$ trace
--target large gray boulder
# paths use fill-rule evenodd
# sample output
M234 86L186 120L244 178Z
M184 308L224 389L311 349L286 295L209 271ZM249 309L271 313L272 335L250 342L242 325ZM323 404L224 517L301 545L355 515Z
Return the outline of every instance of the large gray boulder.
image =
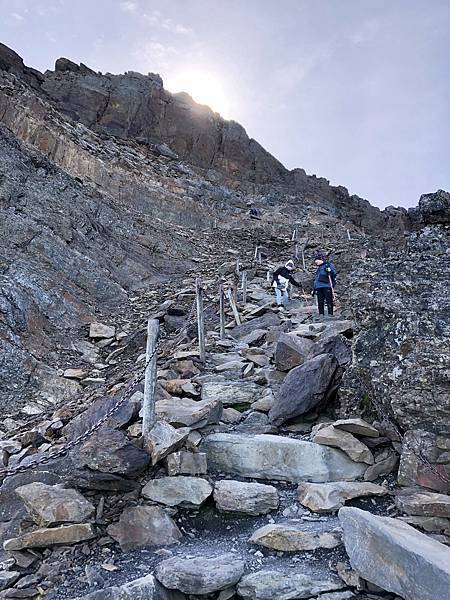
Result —
M320 404L326 402L330 395L334 390L333 381L338 365L336 360L331 354L323 354L307 361L302 365L289 372L280 389L273 406L269 413L269 418L274 424L279 425L316 407Z
M293 335L288 333L281 333L276 345L275 350L274 362L277 368L282 371L287 371L304 363L307 356L313 348L314 344L311 340Z
M448 600L450 585L450 548L419 532L404 522L388 517L380 517L356 508L344 507L339 510L339 517L343 531L343 539L352 566L363 578L385 590L395 593L408 600Z
M209 435L202 444L202 449L207 455L210 470L237 476L261 479L290 481L295 482L305 481L320 482L354 480L363 476L366 466L361 463L354 462L341 451L319 445L314 443L281 436L261 434L253 435L217 433Z
M156 568L155 573L156 577L166 588L178 590L186 594L196 594L200 595L209 594L228 588L236 584L241 578L244 572L244 561L230 553L211 558L200 557L185 559L178 557L171 558L160 563Z
M203 478L184 476L166 477L151 480L146 484L142 490L143 497L155 502L168 506L198 507L205 502L212 493L213 489L209 482Z
M170 545L176 543L181 539L182 535L176 524L166 512L161 508L157 506L137 506L126 508L122 513L118 523L111 524L107 529L108 534L120 544L121 549L125 552L149 546L161 546Z
M156 402L156 413L158 418L169 423L174 426L181 427L186 426L195 429L203 427L206 425L220 422L223 409L221 401L218 399L196 401L189 398L171 398L162 400Z
M324 548L329 549L337 547L341 544L341 535L339 529L319 531L314 531L306 529L304 523L300 524L297 522L283 522L285 523L269 524L259 528L255 531L248 542L280 551L289 552L295 552L315 550L319 548Z
M240 597L252 600L296 600L314 597L319 593L341 589L346 585L336 577L325 580L301 573L292 572L287 576L286 571L266 570L261 570L244 576L239 583L237 589Z
M220 401L224 407L242 404L251 404L261 398L265 392L264 388L251 382L239 381L212 381L210 382L205 382L202 387L201 399L206 402L216 402Z
M275 487L257 483L250 483L231 480L224 480L216 482L214 493L214 497L218 510L224 512L232 512L248 514L254 516L262 514L266 514L271 511L277 509L279 502L278 492Z
M39 525L46 526L64 523L81 523L90 518L95 509L92 503L87 500L76 490L63 488L61 485L49 485L39 482L34 482L17 488L16 492L23 501L29 513L34 521Z
M436 192L428 194L423 194L420 198L418 206L421 215L425 223L430 224L435 224L440 223L442 224L450 222L450 193L441 189Z

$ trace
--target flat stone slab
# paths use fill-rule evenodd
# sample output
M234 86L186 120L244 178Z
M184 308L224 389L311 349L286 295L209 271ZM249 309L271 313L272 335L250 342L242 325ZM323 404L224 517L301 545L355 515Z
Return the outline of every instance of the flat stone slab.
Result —
M193 428L199 428L209 424L217 423L220 421L223 409L221 401L217 399L213 400L206 400L198 401L187 398L172 398L158 401L155 406L158 418L171 424L180 427L185 426Z
M230 553L211 558L200 557L185 559L178 557L171 558L158 564L155 571L155 576L166 588L178 590L186 594L197 594L201 595L208 594L229 588L237 583L243 575L245 566L244 561Z
M240 597L252 600L295 600L299 599L310 598L324 592L338 590L343 588L345 584L337 578L326 580L319 580L315 577L295 572L287 572L272 570L261 570L244 576L237 586L237 590Z
M17 537L5 541L3 546L6 551L21 550L29 548L34 548L47 547L55 545L68 545L92 539L96 537L94 529L91 524L74 524L57 527L39 529L31 532L25 533Z
M264 396L265 389L263 387L250 382L231 381L229 382L205 382L202 387L201 400L209 402L213 401L215 402L220 401L224 407L242 404L251 404Z
M400 493L396 498L397 507L404 512L409 515L421 516L450 517L450 496L429 491L418 491L410 493L406 492Z
M101 590L97 590L77 598L74 600L178 600L182 600L185 596L174 596L173 593L163 589L153 576L150 574L126 583L122 585L112 586L107 587Z
M248 514L254 516L267 513L278 508L279 502L278 492L275 487L263 484L255 483L251 483L229 480L216 481L214 492L214 499L219 510L223 512L232 512Z
M348 419L342 419L335 422L333 424L334 427L351 433L355 435L359 435L367 437L372 437L376 438L379 437L379 431L374 427L362 419L360 418L352 418Z
M213 489L209 482L201 478L185 476L179 476L175 477L165 477L151 480L146 484L142 490L142 496L147 499L169 506L198 507L205 502L208 497L212 494Z
M332 424L319 430L314 437L314 442L324 445L338 448L345 452L351 459L357 462L363 462L369 465L374 464L374 458L369 448L349 432L335 428Z
M380 496L385 495L389 492L385 487L365 482L343 482L321 483L310 483L304 482L299 484L298 489L298 501L312 511L323 513L335 511L342 507L346 501L354 498L370 496Z
M341 451L311 442L267 434L253 435L217 433L209 435L202 444L202 451L207 454L209 469L213 471L237 476L260 479L289 481L297 483L301 481L321 482L354 480L362 476L366 468L364 464L354 462Z
M45 527L51 525L59 524L67 522L76 523L81 523L90 518L95 509L92 503L87 500L77 490L64 488L60 485L48 485L38 482L34 482L27 485L22 486L16 489L16 492L23 501L27 510L33 519L37 524Z
M359 509L350 507L342 507L339 512L339 518L343 531L343 540L353 568L365 579L387 591L392 592L408 600L448 600L450 587L450 548L434 540L400 520L387 517L380 517Z
M248 542L259 545L275 550L287 552L293 552L315 550L319 548L324 548L329 549L337 547L342 543L340 530L322 531L318 532L307 530L303 524L286 522L286 523L271 524L263 526L255 531Z

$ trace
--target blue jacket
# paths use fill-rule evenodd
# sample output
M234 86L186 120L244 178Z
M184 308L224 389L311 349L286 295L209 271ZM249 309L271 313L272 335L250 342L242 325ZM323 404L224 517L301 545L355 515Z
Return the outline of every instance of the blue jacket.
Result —
M315 276L314 285L314 289L325 288L329 288L330 286L329 276L330 276L333 288L336 284L336 277L337 271L333 264L329 262L324 262L317 270ZM329 271L326 269L330 269Z

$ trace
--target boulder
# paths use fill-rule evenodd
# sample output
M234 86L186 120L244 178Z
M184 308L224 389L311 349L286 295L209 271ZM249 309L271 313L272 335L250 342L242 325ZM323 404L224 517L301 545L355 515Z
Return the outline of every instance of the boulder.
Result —
M88 430L95 424L104 417L104 416L117 402L119 398L111 396L102 396L81 413L73 418L69 422L63 429L63 433L70 439L74 439ZM118 429L124 427L138 416L141 406L141 396L134 394L129 400L123 403L120 407L110 418L104 425L112 429Z
M321 354L330 354L337 360L339 367L347 367L352 361L352 354L351 343L342 335L337 335L335 336L327 337L320 339L314 344L312 346L307 358L308 360Z
M244 561L233 554L229 553L210 558L198 557L185 559L178 557L171 558L158 564L155 571L155 576L166 588L178 590L186 594L207 595L234 586L242 577L245 566Z
M151 455L152 464L154 465L183 446L188 437L190 432L190 428L181 428L177 429L165 421L157 421L150 431L144 443L146 449Z
M195 452L180 451L168 455L165 461L167 472L169 476L182 475L198 475L207 473L207 458L205 453Z
M379 431L374 427L362 419L360 418L351 418L347 419L342 419L335 422L333 424L334 427L346 431L355 435L357 435L376 438L379 437Z
M209 424L217 423L220 421L222 413L222 402L218 399L197 401L186 398L172 398L156 402L156 411L158 418L171 424L178 427L187 426L194 429L197 429Z
M240 341L244 344L248 344L250 346L259 345L257 344L262 343L268 332L268 330L264 329L255 329L248 334L242 337Z
M18 580L21 575L20 571L0 570L0 591L12 587L17 580Z
M369 466L364 475L364 481L373 481L380 477L385 476L391 473L396 467L399 461L398 455L392 452L387 458L373 464L374 465Z
M312 341L306 338L301 338L291 334L281 333L276 345L275 350L274 362L277 368L282 371L288 371L297 366L302 365L305 361L307 356L314 345Z
M313 597L324 592L341 589L345 585L336 577L324 580L317 577L295 572L286 573L285 571L267 570L261 570L244 576L238 584L237 589L239 597L246 598L253 600L294 600ZM325 596L320 596L321 600Z
M155 579L153 575L151 574L145 576L120 585L110 586L103 589L94 591L75 599L76 600L183 600L185 597L181 594L177 594L164 589Z
M59 485L48 485L38 482L34 482L17 488L16 492L23 501L29 513L35 522L39 525L45 527L52 525L69 522L74 523L81 523L90 518L95 510L92 503L83 497L80 493L73 489L66 489Z
M142 490L143 497L152 501L169 506L198 507L205 502L208 497L212 494L213 489L209 482L202 478L182 476L176 477L167 477L151 480L146 484Z
M284 522L286 523L269 524L257 529L249 539L249 543L255 544L279 551L292 552L315 550L319 548L325 548L329 549L337 547L341 544L341 537L340 530L318 531L307 530L304 524Z
M363 475L366 466L352 461L343 452L305 441L274 435L251 435L218 433L207 436L202 445L202 450L207 454L209 469L213 471L243 477L296 482L305 481L322 482L348 480L353 480Z
M259 434L270 433L274 433L278 430L269 422L268 416L264 413L257 411L252 411L246 416L244 420L235 427L235 431L242 433L248 433L250 434L255 433Z
M249 334L253 331L257 329L261 329L266 330L273 326L277 326L281 324L281 320L278 315L272 312L266 312L264 315L260 316L233 328L231 331L232 336L237 339L241 339Z
M272 486L256 483L251 483L229 480L222 480L215 483L214 497L218 510L222 512L232 512L248 514L254 516L267 513L278 508L279 501L277 489Z
M164 546L173 544L179 542L182 537L182 535L176 524L171 518L162 508L155 506L138 506L126 508L122 513L118 523L110 525L107 529L108 534L120 544L121 549L125 552L130 551L149 546Z
M129 441L128 439L122 432L110 429L105 427L93 434L76 452L76 458L80 466L85 466L91 469L107 473L123 475L132 475L145 469L148 465L150 461L150 457L146 452Z
M324 354L307 361L302 365L291 370L283 382L269 415L270 420L276 425L280 425L288 420L307 412L328 400L333 389L333 380L338 367L336 359L332 355Z
M365 579L383 589L409 600L447 600L450 587L450 549L398 519L377 516L356 508L344 507L339 510L339 518L343 531L343 540L353 568Z
M90 323L89 337L93 338L102 339L112 338L115 337L116 330L114 326L108 326L108 325L96 322Z
M298 500L302 505L315 512L328 512L335 511L342 507L346 501L354 498L370 496L382 496L387 494L388 490L384 487L370 483L362 482L343 482L321 483L315 483L301 482L298 487Z
M440 517L450 518L450 496L429 491L422 490L414 491L405 490L396 496L396 504L399 510L409 515L419 516Z
M420 197L418 207L420 213L425 224L441 224L450 223L450 193L441 189L434 193L424 194Z
M97 537L92 524L73 524L56 527L39 529L29 532L24 533L18 537L7 540L3 543L4 550L10 551L31 548L44 548L55 545L68 545L86 541Z
M422 430L410 430L405 433L403 439L400 463L398 474L398 483L403 486L421 486L445 493L450 493L450 438L446 435L438 435ZM430 469L427 463L431 465Z
M351 459L357 462L363 462L370 465L374 463L374 459L372 454L368 447L366 446L351 434L340 429L336 429L332 424L319 430L314 437L314 442L319 444L338 448L345 452Z
M211 382L205 382L202 387L201 399L206 402L221 402L224 407L234 406L232 405L251 404L260 399L264 393L264 388L253 383L241 381L213 381Z

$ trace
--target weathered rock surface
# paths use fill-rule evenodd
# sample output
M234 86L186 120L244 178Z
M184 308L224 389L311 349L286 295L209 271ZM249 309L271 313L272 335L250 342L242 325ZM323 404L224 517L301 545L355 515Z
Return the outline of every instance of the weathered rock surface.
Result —
M388 490L384 487L370 483L356 482L311 483L304 482L299 484L298 489L298 500L304 506L315 512L329 512L337 510L343 506L347 500L360 497L373 496L382 496L387 494Z
M358 571L363 578L387 591L393 592L408 600L447 600L450 587L450 549L416 530L402 521L386 517L380 517L356 508L344 507L339 510L339 517L343 531L343 539L352 567Z
M154 465L166 457L171 453L179 449L184 443L188 437L190 432L190 428L181 428L177 429L165 421L157 421L149 433L146 443L146 447L151 456L152 464Z
M74 524L70 525L65 525L57 527L38 529L21 535L16 538L9 539L4 542L4 549L9 551L45 547L56 545L62 545L78 543L92 539L96 537L94 529L91 524Z
M366 446L350 433L336 428L332 425L330 425L319 430L314 437L314 442L320 444L338 448L345 452L351 459L357 462L363 462L370 465L374 463L374 459L372 454L368 447Z
M224 407L243 404L250 404L258 400L263 396L264 389L254 383L238 381L219 381L217 382L205 382L202 387L201 400L208 402L221 402Z
M46 526L70 522L77 523L81 523L90 518L94 511L94 506L78 492L72 489L66 489L58 485L48 485L38 482L16 488L16 492L23 501L32 518L38 525L46 527Z
M240 476L260 479L279 480L297 482L303 481L326 482L330 481L353 480L363 475L366 466L352 461L342 452L313 443L280 436L268 435L244 435L219 433L209 435L205 440L201 448L207 455L210 470Z
M293 572L289 573L273 570L261 570L244 576L239 583L237 588L239 596L253 600L289 600L309 598L328 591L341 589L344 585L338 578L323 581L305 574Z
M166 588L178 590L186 594L208 594L229 588L237 583L241 578L244 572L244 562L233 554L229 553L210 558L201 557L186 559L176 557L163 561L156 567L155 576Z
M198 475L207 473L207 459L206 454L198 452L192 452L180 451L168 455L165 462L168 475L172 476L179 475Z
M327 337L320 339L312 345L310 352L306 358L310 359L321 354L330 354L337 360L339 367L346 367L352 362L352 350L350 341L342 335L337 335L335 336Z
M445 493L450 493L450 438L445 435L439 435L422 430L412 430L406 432L403 438L401 457L398 475L398 481L400 485L410 487L418 485ZM431 465L430 469L427 463Z
M413 491L409 493L405 490L396 496L396 503L399 509L409 515L421 516L450 517L450 496L433 492L422 490L424 491Z
M107 528L108 534L120 544L121 549L125 552L149 546L161 546L170 545L176 543L181 539L182 535L180 531L172 519L166 513L162 508L155 506L139 506L126 508L123 512L118 523L112 524Z
M450 193L443 190L438 190L437 192L429 194L423 194L420 198L418 207L424 222L427 224L450 223Z
M177 477L167 477L151 480L146 484L142 490L143 497L158 503L170 506L197 507L204 503L208 497L212 494L213 489L209 482L204 479L196 477L179 476Z
M279 425L292 418L303 414L327 401L333 390L333 380L337 367L337 362L332 355L325 354L316 357L293 369L284 380L272 408L269 413L269 418L274 424Z
M114 326L109 326L102 323L94 322L90 324L89 337L94 338L111 338L115 337L116 330Z
M272 524L266 525L256 530L248 542L281 551L292 552L311 550L315 550L319 548L335 548L341 544L341 535L339 530L333 530L320 532L308 531L303 524L284 522L286 523Z
M157 582L152 574L139 578L119 586L110 586L100 590L91 592L81 597L76 598L75 600L182 600L184 596L174 596L173 593L166 590Z
M187 426L194 429L203 427L205 425L219 422L221 417L223 408L220 400L216 399L197 401L186 398L172 398L156 402L156 412L159 419L164 420L175 426Z
M379 437L379 431L361 418L352 418L350 419L342 419L334 422L333 425L334 427L351 433L357 435L376 438Z
M281 334L276 344L274 360L276 367L282 371L288 371L291 369L304 363L314 344L312 341L305 338L301 338L291 334L281 333Z
M76 452L77 460L81 466L86 466L91 469L107 473L123 475L131 475L143 470L147 467L150 461L150 457L146 452L129 441L122 432L106 428L103 428L91 436Z
M267 513L277 508L279 503L278 492L273 486L255 483L251 483L229 480L222 480L215 483L214 498L219 511L228 512L234 512L248 514L254 516Z

